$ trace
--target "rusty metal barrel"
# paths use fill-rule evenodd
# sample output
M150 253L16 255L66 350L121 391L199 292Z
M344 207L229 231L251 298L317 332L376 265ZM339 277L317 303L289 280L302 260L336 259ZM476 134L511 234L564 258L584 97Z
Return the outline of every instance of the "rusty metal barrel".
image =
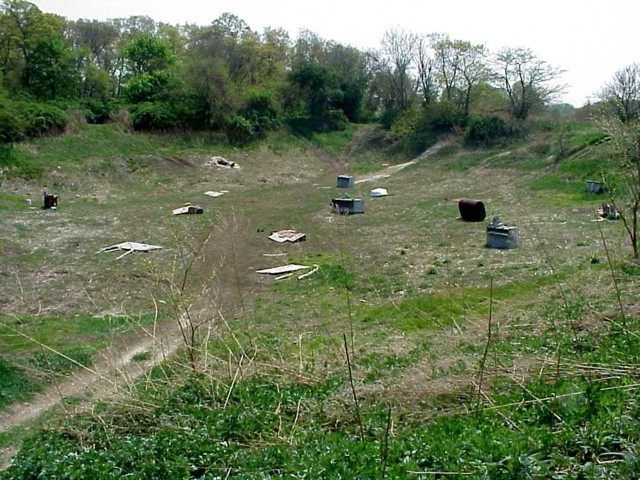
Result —
M486 212L485 207L483 202L481 201L466 199L460 199L458 205L460 214L463 221L472 222L478 222L483 221L486 217Z

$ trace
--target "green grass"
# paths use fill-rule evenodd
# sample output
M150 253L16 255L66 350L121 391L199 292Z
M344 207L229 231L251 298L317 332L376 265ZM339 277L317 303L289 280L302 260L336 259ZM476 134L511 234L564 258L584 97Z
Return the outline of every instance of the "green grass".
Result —
M116 336L133 332L137 327L151 324L155 317L150 314L139 316L115 316L107 315L100 317L96 317L88 315L78 315L72 318L44 317L0 317L0 344L5 355L38 350L40 342L52 348L59 348L75 342L87 345L98 344Z
M335 157L339 157L344 154L345 147L349 144L352 139L357 127L351 123L344 129L345 130L325 133L314 132L309 139L315 144Z
M0 358L0 409L16 402L27 401L64 375L83 366L90 366L93 349L83 346L62 349L56 352L43 350L5 359Z
M38 390L38 383L34 382L24 370L13 365L0 357L0 410L7 405L14 402L23 401L29 398Z
M279 133L241 153L227 150L206 137L118 135L113 127L80 130L77 139L43 139L23 150L38 159L45 152L62 165L56 179L66 201L56 215L21 216L22 195L3 191L0 201L9 220L3 224L1 274L8 280L0 290L0 302L16 314L3 317L0 338L6 405L72 367L68 361L15 334L17 329L87 365L95 349L153 319L154 307L174 313L181 303L207 319L198 338L199 373L193 374L184 350L137 383L137 395L118 405L99 404L94 412L28 436L15 463L0 478L312 478L431 478L436 471L466 478L635 478L638 465L635 448L640 437L635 374L638 322L636 312L637 270L624 260L628 252L619 222L603 223L621 297L619 304L598 230L587 210L595 199L584 192L584 178L606 167L607 146L588 130L571 130L577 151L558 161L553 129L503 149L469 150L454 142L426 160L383 180L393 194L379 201L367 199L365 215L345 217L330 214L327 203L335 193L335 174L312 152L305 152L306 140ZM461 223L453 197L485 198L488 210L521 227L520 248L498 252L484 247L486 223ZM362 129L313 137L315 144L337 157L348 151L354 165L373 169L385 156L360 144ZM161 243L166 249L147 255L132 255L118 261L94 248L126 239ZM173 165L168 158L200 159L215 154L232 155L243 167L236 172ZM255 274L254 270L291 262L320 266L312 276L279 280ZM295 228L308 234L307 242L279 245L266 239L269 229ZM184 264L210 232L212 236L201 250L182 297L176 287ZM207 207L203 216L172 218L169 210L195 197ZM75 292L82 286L88 290L70 306L55 291ZM201 198L201 190L225 188L229 193L215 200ZM0 436L0 446L22 441L24 432ZM88 314L114 309L135 313L125 317ZM95 138L93 156L79 142ZM353 194L366 195L369 185L354 187ZM148 360L149 351L134 356L134 361ZM482 371L484 397L477 392ZM494 329L487 341L490 313ZM351 356L347 365L344 337ZM91 175L80 174L88 164Z
M0 349L3 355L0 359L0 368L2 380L0 387L0 408L15 402L28 400L66 373L91 364L93 356L111 340L120 335L129 334L142 325L149 325L155 318L151 316L133 317L117 317L107 316L98 318L86 316L71 318L36 317L0 317Z

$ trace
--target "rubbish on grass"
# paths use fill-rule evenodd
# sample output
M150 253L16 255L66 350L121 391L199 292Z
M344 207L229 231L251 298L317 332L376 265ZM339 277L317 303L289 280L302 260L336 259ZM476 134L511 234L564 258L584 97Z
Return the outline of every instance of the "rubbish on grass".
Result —
M210 191L204 192L205 195L216 198L217 197L221 196L225 193L228 193L228 191L224 190L222 191Z
M354 181L354 177L353 176L345 175L339 175L337 178L337 188L348 188L353 187L355 183Z
M376 189L372 189L370 193L372 197L381 197L389 195L387 189L381 188L374 188Z
M519 241L519 229L516 227L509 227L502 224L497 216L494 216L491 223L487 226L487 241L486 246L490 248L503 249L517 248Z
M306 234L299 232L295 230L283 230L277 231L271 233L268 238L279 243L289 242L293 243L307 240L306 239Z
M334 198L331 202L331 209L333 213L344 214L353 214L364 213L364 203L362 199L344 198Z
M301 280L311 275L319 270L319 265L315 264L314 263L312 270L309 271L302 274L297 277L298 280Z
M302 265L294 264L289 264L283 266L266 269L256 271L256 273L274 275L279 275L294 272L299 270L308 269L312 267Z
M275 277L275 279L276 281L288 278L294 275L292 274L294 273L288 273Z
M202 214L203 212L203 208L199 206L195 205L190 205L192 204L188 203L184 206L173 210L173 215L190 214Z
M597 210L598 215L603 219L615 220L620 218L620 214L614 205L607 203L603 203L602 208Z
M124 242L119 244L118 244L107 247L101 248L98 253L118 251L124 251L126 252L115 259L119 259L131 253L136 252L146 252L164 248L156 245L152 245L134 242Z
M601 194L605 193L605 186L603 182L599 182L590 180L586 180L586 188L587 192L597 194Z
M458 204L460 214L463 221L474 222L478 222L483 221L486 217L486 211L483 202L475 200L461 199Z
M57 209L58 203L58 196L53 194L49 193L45 190L43 194L43 209Z
M217 167L233 169L240 168L238 164L234 161L230 161L222 157L218 156L213 156L205 165L212 166L217 166Z

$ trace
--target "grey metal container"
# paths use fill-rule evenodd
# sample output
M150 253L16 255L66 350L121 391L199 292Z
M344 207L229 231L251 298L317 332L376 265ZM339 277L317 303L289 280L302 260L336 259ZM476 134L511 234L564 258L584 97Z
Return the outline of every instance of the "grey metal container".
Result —
M331 202L331 208L333 213L346 214L364 214L364 203L362 199L342 198L334 198Z
M353 187L355 183L354 181L354 177L353 176L343 175L339 175L337 178L337 188L349 188Z

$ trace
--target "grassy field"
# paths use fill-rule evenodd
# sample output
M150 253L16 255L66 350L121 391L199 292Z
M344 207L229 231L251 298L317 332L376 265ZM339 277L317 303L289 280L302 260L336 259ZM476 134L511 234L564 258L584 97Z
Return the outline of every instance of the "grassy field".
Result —
M388 178L358 183L347 193L365 200L365 215L340 216L330 213L329 200L345 192L335 188L336 173L355 173L357 181L393 162L365 144L373 134L370 126L308 140L278 134L246 151L218 145L215 138L131 135L111 126L86 126L73 135L15 146L21 172L43 173L37 180L4 179L0 193L0 373L0 416L55 384L59 376L95 361L97 353L116 338L132 338L156 323L179 325L174 335L186 334L183 350L139 381L135 392L62 423L53 415L42 432L27 424L0 434L0 448L23 443L23 449L2 478L122 478L356 478L635 478L638 419L636 375L638 274L621 221L598 222L595 211L606 198L585 193L585 181L612 167L608 146L597 143L589 126L577 127L568 138L570 154L558 160L552 131L504 149L466 150L455 140ZM520 229L519 249L486 249L486 225L493 215ZM319 266L309 277L278 280L255 271L287 263ZM483 200L489 216L486 223L461 222L457 203L462 198ZM98 249L128 240L163 246L161 250L122 257ZM305 243L279 244L266 239L270 231L291 228L308 234ZM39 209L44 187L60 195L58 211ZM204 207L204 215L173 216L170 211L188 202ZM224 169L206 164L216 154L237 162L240 169ZM388 188L389 197L369 198L374 187ZM227 192L216 199L203 195L208 189Z

